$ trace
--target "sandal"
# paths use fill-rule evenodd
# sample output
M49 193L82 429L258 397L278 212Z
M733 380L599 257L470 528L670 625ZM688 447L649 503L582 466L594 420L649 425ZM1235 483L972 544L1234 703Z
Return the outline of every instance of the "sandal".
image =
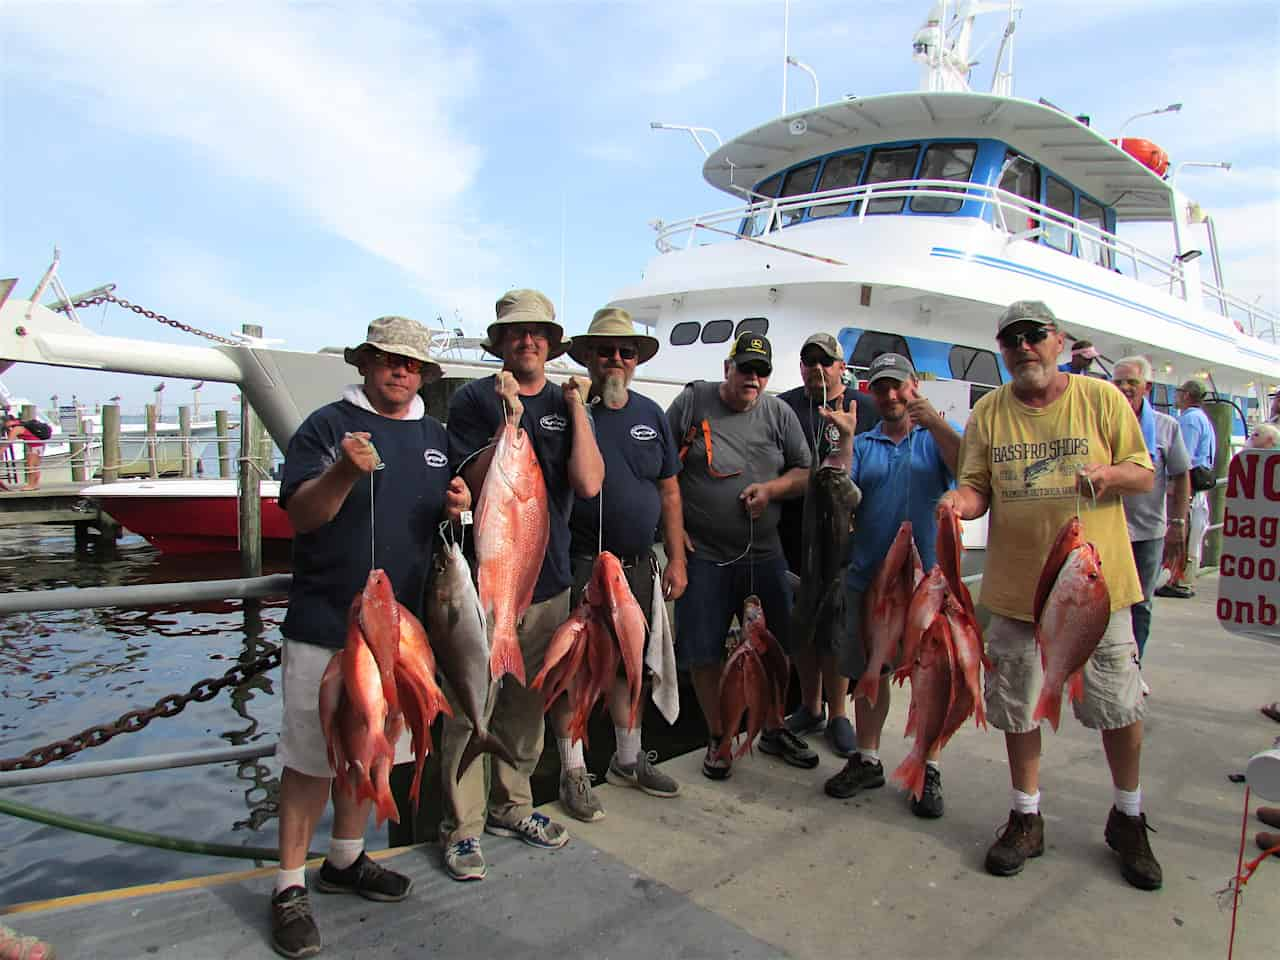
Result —
M1261 713L1276 722L1280 722L1280 701L1274 701L1260 708Z

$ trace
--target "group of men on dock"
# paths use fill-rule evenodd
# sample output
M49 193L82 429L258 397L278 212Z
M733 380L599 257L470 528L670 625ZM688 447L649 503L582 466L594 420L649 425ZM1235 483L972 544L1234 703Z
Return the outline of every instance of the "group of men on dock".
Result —
M625 310L598 310L585 334L567 340L548 298L534 290L513 290L500 298L483 347L503 362L501 372L465 384L452 398L446 427L426 414L418 391L439 373L422 326L399 316L375 319L364 342L345 353L363 379L307 419L288 446L280 497L296 529L294 578L285 633L280 866L272 899L272 944L285 957L309 956L321 948L304 880L304 857L331 791L335 811L328 856L315 877L316 889L393 902L409 895L411 880L369 859L362 843L369 806L333 788L316 706L323 663L342 643L345 608L366 578L369 540L403 604L417 612L439 524L459 521L480 493L491 458L488 447L509 422L530 436L547 486L551 536L531 605L518 630L528 675L538 672L552 634L568 615L601 548L620 557L632 592L651 622L646 656L657 706L671 720L679 668L688 670L709 735L702 771L715 781L732 775L721 741L718 683L727 633L747 594L759 596L768 625L798 667L800 704L782 725L761 734L760 750L804 769L820 761L803 736L820 731L846 765L824 785L838 799L885 785L879 742L889 707L887 668L875 707L858 697L848 718L848 691L866 669L861 600L902 519L910 519L923 562L932 565L940 500L966 519L990 516L981 602L987 608L985 706L989 721L1005 733L1011 785L1010 813L985 863L993 875L1014 875L1045 850L1039 781L1041 741L1032 712L1043 674L1031 623L1035 581L1058 528L1089 496L1088 534L1102 555L1111 597L1111 623L1084 671L1084 697L1073 706L1081 724L1100 731L1115 792L1104 834L1129 882L1145 890L1161 886L1161 869L1149 846L1138 770L1146 700L1137 657L1149 631L1153 558L1163 558L1188 504L1180 437L1145 399L1151 371L1138 357L1117 363L1111 383L1057 369L1066 334L1042 302L1014 302L995 322L996 341L1011 380L976 403L963 432L933 408L908 357L889 353L871 361L865 394L848 384L844 352L833 336L819 332L805 340L798 358L803 385L778 397L766 392L775 361L766 335L746 329L733 342L719 380L689 383L667 411L629 388L638 367L657 354L657 340L636 331ZM508 679L493 704L490 726L511 749L515 765L493 756L488 784L481 764L454 778L471 727L461 713L444 721L441 749L444 811L440 830L445 870L457 881L480 881L488 872L480 837L488 832L554 851L570 839L564 826L534 809L529 780L543 748L543 695ZM814 632L813 646L790 644L793 584L800 570L802 502L813 458L846 466L861 492L847 572L847 619ZM625 708L625 683L618 683L608 702L617 740L606 779L660 798L678 796L680 784L650 762ZM560 703L548 710L560 757L560 806L584 822L605 816ZM940 766L932 755L914 814L932 819L943 814ZM589 380L549 381L545 364L566 352L587 369ZM660 569L652 548L660 535L668 562ZM675 630L667 622L665 601L674 601Z

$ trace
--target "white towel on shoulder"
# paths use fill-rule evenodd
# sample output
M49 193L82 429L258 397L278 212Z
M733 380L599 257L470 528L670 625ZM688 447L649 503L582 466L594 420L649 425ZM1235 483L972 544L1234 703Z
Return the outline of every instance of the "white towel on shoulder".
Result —
M651 674L651 698L668 724L675 724L679 714L679 688L674 647L674 638L663 594L660 573L654 563L652 602L649 614L649 633L645 664Z

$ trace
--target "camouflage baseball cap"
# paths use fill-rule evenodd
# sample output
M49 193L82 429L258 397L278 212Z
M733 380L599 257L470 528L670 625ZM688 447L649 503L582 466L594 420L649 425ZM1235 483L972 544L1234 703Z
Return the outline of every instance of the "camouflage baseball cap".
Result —
M1028 322L1043 326L1058 326L1058 319L1046 304L1037 300L1014 301L1000 315L997 322L997 335L1013 324L1021 322Z
M802 345L800 352L802 356L806 349L812 346L816 347L833 360L845 360L844 355L837 340L830 333L818 332L809 336Z
M369 324L365 341L358 346L346 348L342 354L348 364L357 365L362 351L375 350L420 360L425 364L422 373L424 381L436 379L442 374L441 366L432 359L429 351L430 333L421 323L405 317L392 315L377 318Z
M548 361L566 353L572 342L564 338L564 330L556 321L554 305L541 291L530 289L513 289L504 294L495 304L496 320L488 326L486 339L481 342L482 349L501 359L500 346L503 326L517 324L541 324L550 328Z

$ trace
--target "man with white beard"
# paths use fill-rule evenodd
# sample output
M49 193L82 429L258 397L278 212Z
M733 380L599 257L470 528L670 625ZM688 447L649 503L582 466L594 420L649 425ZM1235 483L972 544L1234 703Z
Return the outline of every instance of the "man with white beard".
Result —
M653 400L628 390L638 365L651 359L659 349L657 339L636 332L628 312L607 307L596 312L586 334L575 336L569 354L589 371L591 382L589 400L597 441L606 468L600 495L576 499L570 521L570 550L573 582L571 604L578 604L598 553L603 548L619 557L630 589L650 625L644 662L651 663L650 645L662 641L654 629L654 593L659 589L662 598L673 600L683 594L686 583L685 542L680 491L677 479L680 463L667 416ZM615 677L608 704L615 730L616 748L606 775L609 783L636 788L652 796L675 797L680 784L654 767L641 749L640 726L630 727L626 677ZM604 812L583 762L561 771L560 800L567 813L585 822L602 819ZM659 580L657 562L652 549L660 525L668 562ZM675 675L657 680L675 691ZM582 751L565 754L582 761ZM674 650L668 660L674 666Z

